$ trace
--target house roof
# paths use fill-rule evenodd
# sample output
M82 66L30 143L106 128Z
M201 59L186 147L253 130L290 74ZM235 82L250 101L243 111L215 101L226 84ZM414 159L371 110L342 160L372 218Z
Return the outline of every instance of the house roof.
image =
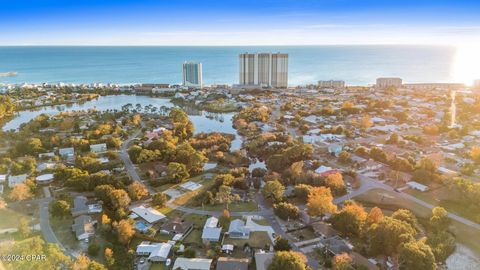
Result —
M208 218L205 223L204 227L209 227L213 228L217 227L218 223L218 218L211 216L213 217Z
M150 254L149 258L152 257L160 257L167 258L171 248L172 248L172 244L168 243L151 243L147 241L145 241L138 245L136 250L137 254L141 254L146 253Z
M202 239L207 239L205 240L213 239L217 240L220 238L221 230L222 230L221 228L213 227L204 227L202 234Z
M192 223L188 221L182 220L181 218L177 217L176 219L170 220L161 226L161 230L172 232L172 231L184 233L185 232L192 226Z
M76 196L74 199L73 208L72 206L71 213L74 214L80 212L84 212L82 211L88 212L87 199L85 196Z
M18 184L25 182L27 178L27 175L25 174L21 174L23 175L9 176L8 179L8 185L11 187Z
M217 263L216 270L246 270L248 269L249 261L247 258L239 258L219 257Z
M175 261L175 262L172 269L176 269L179 268L185 270L195 269L198 270L209 270L212 262L212 259L197 258L190 258L178 257Z
M250 231L249 229L245 227L245 223L244 221L239 219L234 219L236 220L231 221L228 232L230 233L233 232L245 233L249 233Z
M133 212L137 215L145 220L149 223L153 223L157 222L162 219L167 217L158 211L152 208L151 207L147 208L144 206L140 206L132 209L132 213Z
M92 220L90 216L84 215L80 215L82 216L77 217L74 219L74 223L72 226L72 228L75 233L77 238L79 238L82 234L87 233L93 234L94 232L94 228Z

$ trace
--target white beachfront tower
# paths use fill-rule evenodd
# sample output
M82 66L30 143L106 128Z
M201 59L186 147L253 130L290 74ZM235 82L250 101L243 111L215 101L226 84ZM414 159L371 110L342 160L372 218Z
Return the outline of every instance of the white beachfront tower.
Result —
M191 62L184 62L183 65L183 85L189 87L191 87L202 88L203 84L202 77L202 65L201 63Z

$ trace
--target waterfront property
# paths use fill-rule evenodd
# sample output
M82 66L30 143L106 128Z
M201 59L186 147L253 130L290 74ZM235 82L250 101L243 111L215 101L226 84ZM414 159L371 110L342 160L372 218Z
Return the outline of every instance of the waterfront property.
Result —
M265 87L284 88L288 87L288 54L284 53L269 53L244 53L239 55L240 69L239 78L239 84L242 86Z

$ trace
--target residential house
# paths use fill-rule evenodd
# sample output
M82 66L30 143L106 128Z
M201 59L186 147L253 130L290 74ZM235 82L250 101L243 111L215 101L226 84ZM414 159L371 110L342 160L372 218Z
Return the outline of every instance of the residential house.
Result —
M100 143L102 144L98 144L90 145L90 150L91 152L99 154L100 153L105 153L107 150L107 145L104 143Z
M178 270L176 269L189 270L210 270L211 265L212 263L212 259L198 258L190 258L178 257L175 261L175 262L172 268L173 269Z
M174 242L161 243L151 243L147 241L143 241L140 245L138 245L136 250L136 254L142 256L148 256L148 261L155 262L163 262L167 260L171 250L174 244Z
M41 172L46 170L49 169L54 169L56 167L56 163L50 162L44 162L46 163L41 163L37 165L37 169L36 167L37 172Z
M220 237L221 232L221 228L218 228L218 220L217 218L212 216L212 217L208 218L205 223L202 234L202 241L204 244L208 244L211 242L218 242Z
M1 175L0 176L0 184L1 184L5 183L7 179L7 175L3 175L5 174Z
M95 230L94 226L96 222L92 221L91 217L86 215L82 215L80 216L79 216L74 219L74 223L72 226L72 230L75 234L77 240L83 240L87 239L95 234Z
M22 175L11 176L11 174L8 178L8 187L11 188L12 188L17 185L23 183L27 180L27 176L26 174L22 174Z
M139 217L141 218L150 224L153 224L167 217L158 211L150 207L146 207L142 205L142 206L132 208L131 211L135 214L130 216L133 218Z
M249 263L249 259L245 258L235 258L225 257L222 257L218 258L217 263L216 270L248 270Z
M170 220L164 224L160 227L161 232L172 235L180 234L184 236L193 228L193 224L190 222L183 219L179 217L176 218L171 220Z
M47 184L53 181L54 179L54 175L52 174L44 174L36 177L36 179L35 179L38 184Z
M233 238L248 239L250 236L250 229L246 227L245 228L245 223L244 221L239 219L234 219L236 220L231 221L228 232L228 236L231 238Z
M59 150L59 154L62 158L70 160L74 159L75 155L75 151L73 147L69 147L71 148L60 148Z
M88 213L87 198L84 196L76 196L74 199L73 206L71 209L71 213L73 217L74 217L87 214Z

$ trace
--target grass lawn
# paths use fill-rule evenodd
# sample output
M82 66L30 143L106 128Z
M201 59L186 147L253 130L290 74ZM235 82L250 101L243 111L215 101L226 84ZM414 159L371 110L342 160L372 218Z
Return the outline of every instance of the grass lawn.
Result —
M0 229L18 228L19 222L23 217L29 221L33 219L29 216L21 213L19 213L10 209L4 208L6 209L0 209L0 218L1 216L0 223Z
M314 231L310 228L304 228L306 229L298 230L288 233L291 235L296 239L298 239L298 241L303 241L316 238L317 237L314 233Z
M170 219L173 219L177 217L181 217L183 214L183 212L179 211L169 207L165 206L166 207L160 208L158 207L154 208L166 216Z
M62 219L51 217L50 219L50 223L53 230L56 236L61 243L65 246L74 249L78 248L79 243L76 239L71 227L73 223L73 218L69 217Z
M224 243L225 244L232 244L237 248L242 249L245 244L248 243L251 247L258 248L264 248L266 244L271 245L272 245L272 243L270 237L269 237L267 232L252 232L249 239L233 239L226 237Z
M467 207L461 204L456 202L457 201L448 200L448 189L444 187L433 191L422 192L415 190L405 190L405 192L433 205L440 206L444 207L447 211L463 217L475 222L477 223L478 213L472 211Z
M209 178L205 177L205 174L202 174L189 179L187 180L190 181L195 182L200 184L203 186L196 190L188 192L187 192L181 196L176 198L174 201L175 204L180 205L192 205L194 204L194 200L196 196L211 189L215 183L214 178L214 176Z
M195 244L197 245L202 243L202 238L201 240L202 233L202 229L200 229L194 228L183 241L184 243L189 244Z
M164 263L152 263L149 269L152 270L166 270L167 268Z
M266 226L270 226L270 224L268 220L266 219L253 219L252 221L259 225Z
M191 222L192 222L193 226L199 228L203 228L203 227L208 216L196 214L189 214L185 216L185 220Z
M386 213L400 208L409 209L419 218L428 218L431 214L431 210L418 204L399 197L396 193L382 190L380 189L374 189L356 197L355 200L363 204L364 206L369 207L377 206L382 209ZM467 246L478 255L480 255L480 241L478 241L478 236L480 235L480 231L456 221L452 220L452 225L449 229L456 235L457 241Z

